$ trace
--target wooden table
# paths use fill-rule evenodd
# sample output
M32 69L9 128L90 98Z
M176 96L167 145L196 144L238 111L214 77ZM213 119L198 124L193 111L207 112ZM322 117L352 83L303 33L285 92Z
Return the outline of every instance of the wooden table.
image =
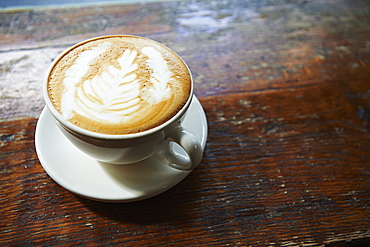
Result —
M356 246L370 244L370 6L367 0L258 1L208 1L204 0L75 7L5 10L0 11L0 93L1 97L0 188L0 246L21 246L86 245L153 246L157 245L178 246ZM170 190L154 198L132 203L112 204L93 201L76 196L53 181L43 169L35 152L34 137L36 123L44 105L41 94L42 79L51 61L65 48L81 40L99 35L123 33L145 36L166 44L182 56L193 72L195 83L195 93L204 107L208 119L209 135L203 161L186 179Z

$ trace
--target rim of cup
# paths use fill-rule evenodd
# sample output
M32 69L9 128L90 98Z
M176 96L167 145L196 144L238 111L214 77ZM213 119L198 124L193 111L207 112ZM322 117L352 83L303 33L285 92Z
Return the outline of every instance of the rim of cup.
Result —
M50 64L43 82L43 95L44 101L49 111L57 121L65 127L74 132L87 136L102 139L129 139L141 137L149 135L161 130L180 119L189 107L192 101L194 89L193 79L192 74L188 66L182 58L174 51L170 48L154 40L147 38L139 36L131 35L104 35L84 40L73 45L66 49L55 58L51 64ZM48 91L47 87L50 73L54 67L64 55L77 47L89 42L99 39L109 38L110 37L129 37L145 39L149 40L158 44L173 52L184 64L189 72L191 85L188 99L182 108L172 117L163 123L157 126L147 130L135 133L123 134L105 134L87 130L77 126L68 121L63 118L55 108L50 100Z

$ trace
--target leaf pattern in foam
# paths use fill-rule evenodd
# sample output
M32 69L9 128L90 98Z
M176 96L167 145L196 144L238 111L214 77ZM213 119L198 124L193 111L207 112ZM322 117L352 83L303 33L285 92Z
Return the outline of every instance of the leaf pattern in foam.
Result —
M147 64L148 68L152 70L151 78L150 79L151 85L145 88L145 93L144 91L143 97L146 101L153 105L158 103L163 100L169 98L171 94L171 89L168 85L172 77L172 74L169 68L167 63L164 59L161 53L157 51L151 47L146 47L141 50L148 57Z
M137 53L136 51L131 51L127 49L124 53L118 60L120 67L119 69L112 65L108 66L108 70L103 72L101 75L97 75L90 80L86 80L81 87L77 89L75 100L75 107L74 111L83 116L100 121L118 122L130 118L135 111L139 108L140 94L140 85L137 76L134 72L138 69L138 65L134 63Z
M71 118L75 107L75 102L74 100L76 92L76 85L80 82L82 77L86 74L89 68L90 63L97 57L105 52L109 49L110 45L108 42L104 42L96 47L94 47L90 50L85 50L87 51L82 52L73 65L66 71L65 78L63 82L65 88L65 92L63 94L61 102L61 109L63 118L67 119L67 120Z

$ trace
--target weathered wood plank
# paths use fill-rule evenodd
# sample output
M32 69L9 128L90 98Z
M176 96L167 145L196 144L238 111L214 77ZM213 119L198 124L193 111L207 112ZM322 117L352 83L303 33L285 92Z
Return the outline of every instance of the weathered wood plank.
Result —
M368 237L369 217L369 154L367 148L370 144L370 139L363 121L357 114L351 98L343 97L340 81L333 86L330 82L317 86L298 88L293 92L288 90L265 92L254 92L223 96L201 98L209 121L210 136L203 162L191 176L172 190L158 197L142 202L126 205L108 205L77 198L53 183L38 163L33 146L25 150L27 142L32 145L35 119L24 119L4 122L2 129L4 134L2 145L4 153L8 153L6 163L13 163L2 173L7 175L3 188L4 197L28 205L13 209L24 214L22 219L13 219L13 211L10 207L8 220L28 222L24 227L32 232L31 226L37 230L37 222L47 225L49 229L43 229L43 235L56 238L73 243L71 237L84 236L90 241L96 241L95 234L100 235L112 227L108 223L112 221L117 222L114 228L121 233L117 243L135 233L135 241L150 244L147 234L157 235L165 229L170 235L157 239L160 243L167 238L177 244L191 244L195 239L199 243L233 243L264 240L264 244L274 242L281 245L285 243L322 243L330 239L359 234ZM352 79L350 85L356 88L363 81ZM178 231L183 227L190 227L187 232ZM40 240L34 240L33 244L44 243ZM62 229L66 231L65 235L57 233ZM21 233L10 231L9 236ZM149 230L141 230L143 223ZM130 231L125 232L128 223ZM76 225L81 227L76 233ZM15 156L20 161L14 162ZM153 207L156 213L153 217Z

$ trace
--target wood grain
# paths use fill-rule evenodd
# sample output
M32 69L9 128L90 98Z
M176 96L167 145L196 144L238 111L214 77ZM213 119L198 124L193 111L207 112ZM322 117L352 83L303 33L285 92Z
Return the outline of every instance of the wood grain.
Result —
M0 245L5 246L100 246L104 245L133 246L338 246L365 246L370 244L370 86L369 17L370 7L366 1L348 1L342 0L316 1L231 1L163 2L157 3L11 11L1 11L0 26L1 133L0 179ZM195 93L204 107L208 120L209 136L202 162L187 178L172 189L156 197L135 203L119 204L100 203L78 197L56 184L42 168L35 152L34 135L38 115L44 105L38 91L42 82L40 71L46 70L51 60L66 47L85 38L113 33L130 33L155 39L169 46L179 53L189 65L194 75ZM26 88L30 93L19 93Z

